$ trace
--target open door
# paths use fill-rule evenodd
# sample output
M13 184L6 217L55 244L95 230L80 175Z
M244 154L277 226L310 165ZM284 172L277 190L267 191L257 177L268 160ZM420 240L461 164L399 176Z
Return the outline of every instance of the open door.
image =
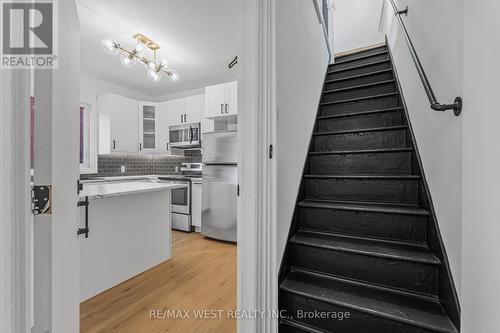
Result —
M77 232L79 211L78 206L77 181L79 177L79 29L75 1L53 1L53 17L49 15L58 31L52 36L59 46L57 52L58 67L53 69L12 68L0 70L2 140L0 145L2 160L0 171L0 245L0 332L31 332L74 333L79 331L79 309ZM14 25L10 37L23 36L23 24ZM34 10L22 7L16 8L17 12ZM36 6L38 2L34 1L31 6Z

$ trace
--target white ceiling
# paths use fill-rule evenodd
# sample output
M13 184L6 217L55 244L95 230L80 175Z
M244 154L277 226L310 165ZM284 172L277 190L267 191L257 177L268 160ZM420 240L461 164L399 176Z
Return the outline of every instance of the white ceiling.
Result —
M186 90L200 88L207 85L237 79L237 65L230 71L227 66L240 49L240 0L143 0L139 1L127 0L77 0L81 29L81 73L156 97ZM162 47L158 52L159 59L166 57L171 65L180 72L180 80L172 83L166 75L157 83L150 82L147 78L143 65L130 69L123 67L120 63L119 56L106 55L99 45L102 39L116 40L123 46L133 49L134 43L132 36L137 33L141 33L149 37Z

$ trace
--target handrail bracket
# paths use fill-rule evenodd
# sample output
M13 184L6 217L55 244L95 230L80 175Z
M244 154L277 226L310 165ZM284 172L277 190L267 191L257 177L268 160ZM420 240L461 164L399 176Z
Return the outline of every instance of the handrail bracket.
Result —
M403 10L397 11L396 14L397 15L405 14L405 16L408 16L408 6L405 6L407 7Z

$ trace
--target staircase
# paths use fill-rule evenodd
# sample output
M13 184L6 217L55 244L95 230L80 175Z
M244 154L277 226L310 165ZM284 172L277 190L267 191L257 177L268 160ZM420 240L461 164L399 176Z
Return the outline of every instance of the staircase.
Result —
M338 58L335 64L329 66L297 203L280 276L279 305L288 315L280 320L280 332L386 333L459 332L459 309L445 253L431 207L430 199L423 177L388 49L383 46ZM318 311L329 317L323 319Z

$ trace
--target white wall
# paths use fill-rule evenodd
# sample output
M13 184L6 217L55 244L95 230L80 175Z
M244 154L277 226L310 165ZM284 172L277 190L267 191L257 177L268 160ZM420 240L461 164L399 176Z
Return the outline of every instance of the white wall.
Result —
M334 6L334 52L335 54L384 42L384 36L379 30L380 16L383 0L333 0Z
M296 0L278 0L276 5L277 11L277 50L277 88L278 122L277 146L278 176L278 257L280 262L285 247L306 156L314 123L329 58L323 32L323 28L319 21L312 1Z
M385 1L383 29L388 36L389 43L392 50L396 69L400 80L424 169L437 215L438 223L450 263L452 273L459 295L461 286L461 239L462 169L462 117L455 117L452 112L437 112L432 110L410 55L399 25L388 0ZM444 103L451 103L455 97L462 95L462 37L460 32L462 12L461 1L451 0L434 1L407 0L396 2L399 9L409 6L409 15L403 19L439 102Z
M463 147L463 199L462 260L462 332L466 333L485 332L498 332L500 325L500 292L498 287L500 280L500 252L499 247L500 223L500 212L498 205L500 182L500 152L499 148L500 136L500 116L498 105L498 93L500 89L500 72L498 34L500 30L500 22L497 15L491 15L500 11L500 3L496 0L486 0L479 3L473 0L464 0L464 76Z
M156 99L153 97L136 91L123 87L83 74L80 74L80 95L82 98L94 100L96 96L105 93L113 93L135 99L139 100L148 101L152 101Z

